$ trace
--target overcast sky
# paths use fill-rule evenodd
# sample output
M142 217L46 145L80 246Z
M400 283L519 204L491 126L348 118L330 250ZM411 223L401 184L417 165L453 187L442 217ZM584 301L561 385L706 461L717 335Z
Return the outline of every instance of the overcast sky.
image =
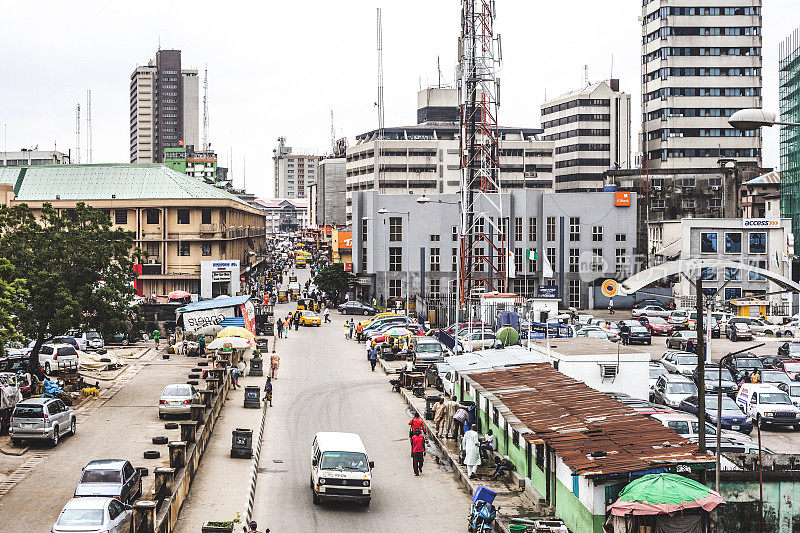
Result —
M135 7L107 1L31 2L5 3L0 48L4 51L0 80L0 127L4 127L2 149L15 150L24 147L56 148L65 152L75 146L75 107L79 101L84 114L87 88L93 92L93 162L129 162L129 78L133 68L153 57L158 47L182 49L184 68L209 68L209 138L223 165L229 165L232 150L234 183L264 197L272 197L272 151L280 135L296 150L324 154L330 149L330 111L334 112L336 136L349 138L376 127L376 7L383 7L385 106L386 125L415 124L416 90L437 83L436 57L440 58L445 82L453 83L461 2L454 0L365 1L296 0L292 2L176 2L139 0ZM497 28L503 44L501 124L538 127L542 100L580 87L588 64L590 82L605 79L613 72L635 103L640 101L640 0L577 0L570 2L547 2L543 0L497 0ZM777 46L800 22L799 0L767 0L763 8L764 108L777 110ZM766 135L764 165L778 165L777 130ZM84 123L81 147L85 163L86 144ZM638 114L634 114L634 131L638 131Z

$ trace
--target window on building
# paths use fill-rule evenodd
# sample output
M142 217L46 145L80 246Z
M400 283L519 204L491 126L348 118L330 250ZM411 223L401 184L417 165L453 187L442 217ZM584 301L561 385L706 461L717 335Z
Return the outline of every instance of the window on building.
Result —
M579 273L579 249L571 248L569 251L569 273Z
M485 233L485 220L483 217L479 217L475 222L474 226L475 228L475 233L479 235Z
M389 298L398 298L402 296L402 281L398 279L389 279Z
M440 271L440 248L436 247L434 248L430 248L430 271L435 272Z
M627 238L627 236L628 235L619 233L615 235L615 241L618 242L626 242Z
M712 209L717 209L721 208L722 204L722 202L721 198L715 197L717 198L709 198L709 208Z
M114 211L115 219L115 223L119 225L127 224L127 220L128 216L127 210L123 209L118 209Z
M717 244L717 232L701 232L701 253L717 253L718 249Z
M452 226L451 238L452 242L458 242L459 238L458 230L458 226Z
M430 236L430 241L433 242L440 242L440 235L436 234L434 234Z
M367 247L362 247L361 262L361 272L367 272L367 258L368 256Z
M537 239L537 217L529 217L529 241L535 242Z
M430 296L438 297L441 289L441 280L432 278L429 283L429 288Z
M694 209L695 207L695 199L693 198L683 198L681 204L683 209Z
M663 199L653 199L652 201L652 205L653 209L659 210L661 209L665 209L665 200Z
M740 254L742 250L742 236L741 232L725 232L725 254Z
M683 187L691 188L696 186L696 179L694 178L684 178L683 177L682 182Z
M190 209L177 209L177 224L190 224Z
M514 248L514 261L515 271L516 275L523 275L523 248Z
M474 271L479 272L484 272L485 267L484 256L485 251L483 247L475 247L474 250L474 259L473 257L474 265Z
M203 208L201 211L201 223L204 224L211 224L211 209L209 208Z
M361 232L362 242L366 243L368 240L368 220L362 218L361 223Z
M509 222L508 218L501 217L499 220L499 232L500 236L502 236L504 240L508 241L509 239L508 230Z
M402 235L403 231L402 224L402 217L390 217L389 220L389 238L390 242L398 242L402 241Z
M546 257L548 262L554 273L558 271L556 263L556 248L552 247L546 248Z
M456 272L458 269L458 261L459 253L458 248L452 248L451 251L452 252L451 259L451 267L453 272Z
M190 256L190 243L184 242L180 242L179 245L178 255L181 256Z
M754 254L762 254L766 253L766 232L751 232L749 235L749 253Z
M389 247L389 271L398 272L402 271L402 247Z
M515 241L520 242L524 240L523 229L523 217L515 217L514 233L513 237Z
M593 248L592 255L592 272L603 272L603 252L602 248Z
M748 278L751 281L765 281L766 277L756 272L750 271ZM767 266L766 261L761 260L759 261L749 261L750 266L766 270Z
M571 307L580 308L580 280L576 279L569 279L569 304Z
M211 243L202 243L201 248L201 252L203 256L211 256L212 252L211 251Z
M160 218L160 214L158 209L147 209L146 214L146 220L147 224L159 224Z
M546 240L552 242L556 240L556 217L546 217Z
M569 240L572 242L576 242L580 240L580 217L570 217L569 226Z
M602 242L603 240L603 226L593 226L592 231L592 241L595 242Z
M701 270L701 279L707 281L717 281L717 267L702 267Z
M736 268L726 267L725 270L725 281L741 281L741 273L740 269Z
M615 274L619 276L628 275L628 265L626 249L622 248L617 248L615 251Z

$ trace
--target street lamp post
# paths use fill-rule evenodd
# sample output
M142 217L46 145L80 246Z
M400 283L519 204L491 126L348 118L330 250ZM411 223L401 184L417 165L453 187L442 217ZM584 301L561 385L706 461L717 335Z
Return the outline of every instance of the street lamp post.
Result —
M459 254L456 267L455 316L456 332L456 336L454 348L454 355L458 355L458 325L460 321L460 271L461 265L460 254ZM445 201L438 199L434 203L452 205L457 205L459 209L458 237L459 241L459 248L463 230L463 225L461 213L461 200L454 202ZM424 205L435 201L424 195L416 200L419 204Z
M410 253L410 249L408 254L402 254L407 257L406 280L406 299L405 307L406 315L408 318L410 310L409 307L411 287L410 282L410 270L411 266ZM377 212L382 215L391 214L398 214L406 216L408 223L406 234L410 236L410 211L389 211L385 208L380 208Z
M778 121L776 113L759 109L743 109L734 113L729 119L729 124L736 129L743 131L754 131L764 127L771 127L775 125L780 125L794 127L800 127L800 123L794 122L784 122Z

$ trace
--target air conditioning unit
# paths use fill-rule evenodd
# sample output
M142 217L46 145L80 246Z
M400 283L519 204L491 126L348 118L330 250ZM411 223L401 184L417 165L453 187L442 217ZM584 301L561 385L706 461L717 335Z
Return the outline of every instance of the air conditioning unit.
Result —
M600 364L601 377L603 380L608 379L614 380L617 375L619 368L616 364Z
M712 186L709 188L713 191L717 191L720 190L720 186L716 185Z
M653 187L655 191L659 191L663 188L660 186L655 186Z
M157 264L158 261L157 258L149 258L148 261L149 264Z

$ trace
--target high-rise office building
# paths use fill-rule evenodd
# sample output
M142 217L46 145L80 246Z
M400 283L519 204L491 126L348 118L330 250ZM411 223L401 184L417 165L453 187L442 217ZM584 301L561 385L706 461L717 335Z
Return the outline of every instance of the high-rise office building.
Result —
M130 159L132 163L159 163L164 161L164 149L187 145L196 146L199 141L199 84L196 70L184 70L181 66L181 50L159 50L154 60L149 61L146 66L138 66L131 75L130 88Z
M762 108L761 0L696 0L690 4L668 0L644 0L642 10L642 70L643 120L641 148L647 157L641 167L666 169L708 168L718 166L720 158L760 164L762 143L759 132L741 132L730 127L727 120L733 112L743 108Z
M796 254L800 249L800 128L782 125L780 133L781 205L782 217L791 218ZM797 28L779 47L779 96L780 122L800 122L800 28Z
M568 93L546 102L541 107L541 116L543 131L542 140L554 142L554 183L556 192L575 192L585 190L603 190L604 173L611 169L630 169L631 141L631 95L619 91L619 80L613 79L590 85L580 90Z
M317 164L321 156L294 154L291 147L285 145L285 138L280 137L278 147L273 152L275 184L274 193L276 198L294 199L295 198L307 198L307 188L316 181Z

